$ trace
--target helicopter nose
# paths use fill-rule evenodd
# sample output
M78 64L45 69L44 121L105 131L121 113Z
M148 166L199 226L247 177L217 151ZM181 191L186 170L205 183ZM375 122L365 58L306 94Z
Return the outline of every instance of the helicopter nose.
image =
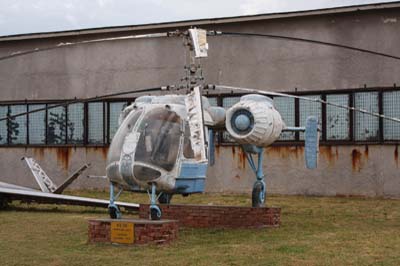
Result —
M237 116L235 120L235 127L240 131L246 131L250 126L251 122L248 116L244 114L241 114Z

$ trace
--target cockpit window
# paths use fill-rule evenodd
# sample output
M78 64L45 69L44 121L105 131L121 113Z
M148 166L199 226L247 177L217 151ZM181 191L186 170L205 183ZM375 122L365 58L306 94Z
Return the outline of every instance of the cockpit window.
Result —
M162 168L170 172L174 167L178 155L181 132L181 118L175 112L162 108L156 108L146 113L139 127L138 131L140 135L139 141L137 145L135 156L135 160Z

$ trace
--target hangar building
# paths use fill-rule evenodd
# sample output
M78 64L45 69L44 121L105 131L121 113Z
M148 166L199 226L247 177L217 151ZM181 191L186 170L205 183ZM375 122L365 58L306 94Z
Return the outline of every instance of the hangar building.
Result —
M206 83L246 87L305 95L400 118L400 61L333 47L274 39L217 36L209 38L209 58L202 61ZM265 169L268 193L315 195L354 195L400 197L399 145L400 137L400 125L371 116L324 105L286 98L276 97L274 103L288 125L303 125L306 117L312 114L319 115L322 131L318 170L307 170L304 165L302 135L283 135L280 141L265 151ZM0 61L0 117L51 105L67 99L82 98L131 89L148 88L180 83L186 58L181 38L154 38L110 41L68 47L40 52ZM139 25L27 34L0 37L0 56L31 49L49 47L61 43L185 29L194 26L218 31L264 33L306 38L358 47L400 56L400 2L385 3L305 11ZM92 163L89 175L104 175L107 149L117 127L118 115L122 108L134 100L133 96L87 103L80 103L22 116L10 121L0 121L0 180L22 185L35 186L33 177L19 158L32 155L58 184L84 162ZM254 178L239 147L231 142L229 136L220 132L216 152L216 165L209 169L206 192L251 192ZM239 95L228 92L208 96L213 104L227 107L238 101ZM104 188L108 184L103 180L81 178L74 184L75 188L91 187Z

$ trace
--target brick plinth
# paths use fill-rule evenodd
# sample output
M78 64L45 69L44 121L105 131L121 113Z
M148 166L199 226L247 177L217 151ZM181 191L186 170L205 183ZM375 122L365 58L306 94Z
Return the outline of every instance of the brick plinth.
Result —
M280 227L280 219L281 209L274 207L266 207L258 208L246 207L224 206L194 205L160 205L164 219L171 219L179 221L179 226L195 228L249 228L272 227ZM149 218L149 205L141 203L139 211L139 218Z
M156 244L166 244L170 243L178 237L178 222L173 220L167 220L153 221L142 219L121 219L117 220L113 219L92 219L88 221L88 243L122 243L118 242L112 241L111 232L111 222L133 223L133 229L133 245Z

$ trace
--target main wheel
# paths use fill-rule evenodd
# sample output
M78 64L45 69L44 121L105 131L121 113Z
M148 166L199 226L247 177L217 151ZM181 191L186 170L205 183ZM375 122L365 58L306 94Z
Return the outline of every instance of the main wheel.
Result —
M261 207L264 205L265 199L265 193L264 184L260 181L256 181L256 182L254 185L252 193L252 207Z
M173 194L166 193L162 193L159 198L158 200L160 204L170 204L171 200L173 196Z
M120 213L119 209L115 206L110 206L108 209L109 214L111 219L116 219L120 218Z
M160 220L161 218L162 213L159 207L157 206L151 206L150 209L150 219L153 220Z

